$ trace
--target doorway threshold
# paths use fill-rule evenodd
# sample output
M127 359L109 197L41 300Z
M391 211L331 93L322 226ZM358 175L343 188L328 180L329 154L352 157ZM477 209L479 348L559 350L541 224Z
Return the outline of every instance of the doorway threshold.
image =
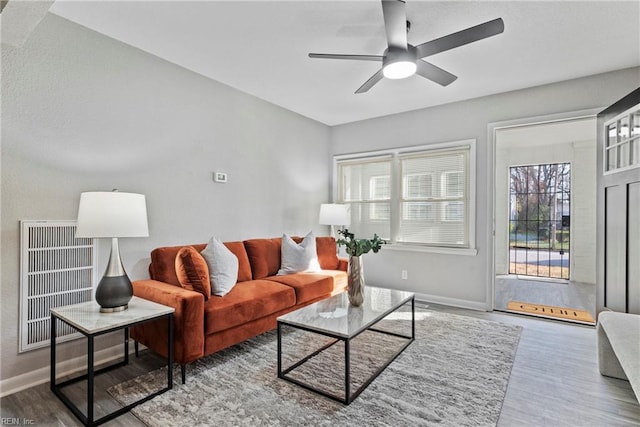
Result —
M555 283L562 284L566 285L569 284L569 280L560 278L548 277L533 276L521 275L515 275L518 280L535 281L545 282L548 283Z

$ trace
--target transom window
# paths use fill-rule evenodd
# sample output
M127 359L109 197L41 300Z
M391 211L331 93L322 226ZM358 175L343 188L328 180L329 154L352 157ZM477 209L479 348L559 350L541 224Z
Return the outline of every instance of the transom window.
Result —
M414 245L470 248L474 246L473 230L475 197L471 182L473 178L475 159L475 139L459 142L336 157L336 177L335 186L336 202L349 205L351 214L350 230L358 236L371 236L375 233L392 243L403 245Z
M605 160L604 165L605 169L604 173L608 174L634 168L640 167L640 109L635 105L632 109L628 110L605 124L606 131L604 152Z

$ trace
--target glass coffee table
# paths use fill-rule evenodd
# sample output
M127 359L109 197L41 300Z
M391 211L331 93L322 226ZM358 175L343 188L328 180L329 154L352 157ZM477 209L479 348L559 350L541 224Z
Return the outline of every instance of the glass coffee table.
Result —
M349 304L346 292L331 297L278 317L277 322L277 337L278 377L334 400L348 405L399 355L415 340L415 298L413 293L389 289L366 286L364 301L361 307L354 307ZM400 347L378 366L373 372L355 391L351 392L351 343L353 339L367 331L393 336L401 339ZM321 389L299 378L293 378L290 374L313 358L340 342L344 344L344 394L342 395ZM283 330L284 326L329 337L329 342L316 349L289 366L283 369ZM374 326L409 303L411 307L410 318L410 332L404 333L379 329ZM326 371L331 371L333 366L325 366Z

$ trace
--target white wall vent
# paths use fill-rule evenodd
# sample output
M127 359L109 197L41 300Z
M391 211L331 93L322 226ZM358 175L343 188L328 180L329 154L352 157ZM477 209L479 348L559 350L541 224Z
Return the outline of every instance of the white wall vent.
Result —
M97 280L97 240L86 238L75 239L76 221L35 221L21 220L20 280L20 316L19 351L23 352L50 345L50 308L89 301L93 298L93 290ZM57 333L59 342L77 338L82 336L67 325L59 323Z

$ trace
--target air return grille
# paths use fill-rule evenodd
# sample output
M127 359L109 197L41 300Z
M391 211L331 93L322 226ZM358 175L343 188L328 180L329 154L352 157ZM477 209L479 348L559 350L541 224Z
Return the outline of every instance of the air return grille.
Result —
M21 223L21 270L20 291L21 295L20 352L48 346L50 338L50 308L90 301L93 296L93 287L96 282L97 244L93 239L75 239L76 221L23 221ZM65 324L59 323L57 333L59 342L82 336Z

